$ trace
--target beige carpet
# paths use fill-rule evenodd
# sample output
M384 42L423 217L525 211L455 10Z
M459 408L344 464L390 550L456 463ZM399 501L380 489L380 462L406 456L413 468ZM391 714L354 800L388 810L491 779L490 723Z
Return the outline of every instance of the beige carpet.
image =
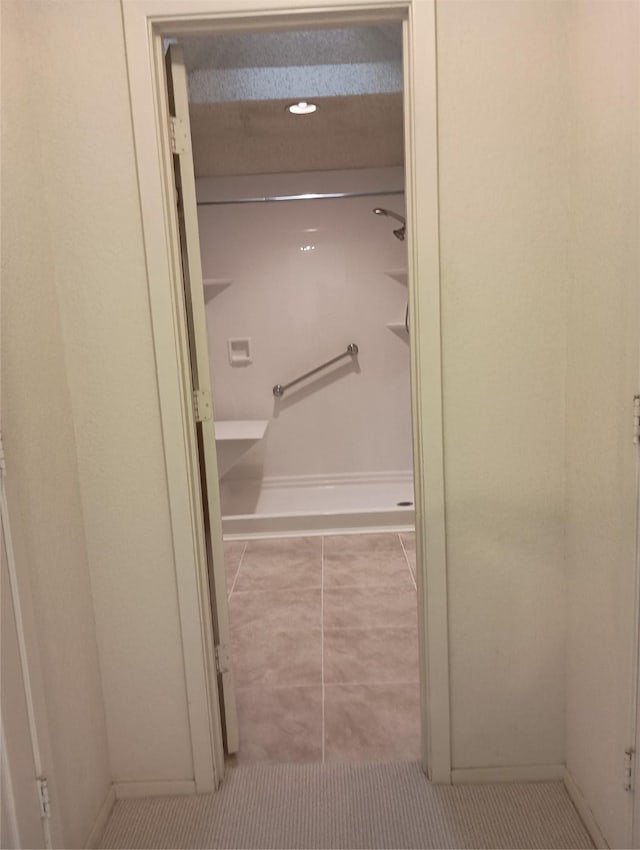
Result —
M229 769L217 795L118 800L103 838L103 848L316 848L589 848L593 845L561 782L460 786L430 786L416 762L393 763L357 764L258 765Z

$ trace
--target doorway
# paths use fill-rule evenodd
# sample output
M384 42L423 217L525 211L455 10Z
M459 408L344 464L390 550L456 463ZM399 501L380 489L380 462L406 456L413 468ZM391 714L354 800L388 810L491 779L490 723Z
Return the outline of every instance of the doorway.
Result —
M291 13L283 19L265 1L263 12L246 17L238 12L238 5L213 13L204 2L193 2L193 8L165 3L125 3L125 26L148 263L155 337L168 335L175 341L175 361L180 364L177 377L167 348L160 352L158 369L170 486L178 511L172 511L174 538L192 553L186 564L177 557L179 575L180 604L186 616L194 611L193 594L201 596L204 580L201 561L193 558L195 483L193 457L183 476L172 466L168 456L176 456L174 439L183 447L189 424L190 391L185 391L185 341L182 335L179 303L167 304L166 291L176 293L176 224L167 189L170 185L168 135L161 130L169 124L159 93L162 76L162 37L195 30L220 31L293 27L344 24L401 21L405 48L405 149L407 156L407 207L410 211L408 281L412 334L410 347L417 530L417 563L428 566L429 578L417 569L422 731L422 762L434 781L450 781L448 664L446 645L446 582L444 536L439 321L439 287L437 271L437 202L435 120L435 68L433 52L425 61L425 50L414 50L419 33L422 45L434 42L433 9L432 3L366 4L366 8L336 2L310 14L310 3L292 2ZM216 700L212 704L211 723L216 782L221 776L220 720L216 721ZM151 150L155 151L162 179L149 167ZM202 640L191 642L202 658L208 654ZM418 90L412 83L418 66L423 80ZM207 687L213 695L220 683L212 675ZM153 64L145 67L144 53L151 48ZM418 240L412 236L420 221L424 227ZM416 139L420 139L420 157L416 157ZM188 516L191 544L184 526ZM149 134L150 126L159 128L158 135ZM185 641L185 664L190 650ZM207 618L200 603L200 617ZM219 503L211 511L219 514Z
M420 728L411 425L402 95L402 28L399 24L180 38L166 49L183 60L189 93L189 121L197 197L199 233L230 617L230 645L238 714L240 762L420 759Z

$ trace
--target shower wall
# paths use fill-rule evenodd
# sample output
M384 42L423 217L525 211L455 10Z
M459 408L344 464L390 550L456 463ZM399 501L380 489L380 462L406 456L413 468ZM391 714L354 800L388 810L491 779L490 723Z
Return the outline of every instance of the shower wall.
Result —
M205 178L198 180L199 216L215 418L219 420L269 419L266 437L226 474L225 483L241 480L291 484L313 476L340 476L341 481L357 482L379 476L411 478L412 463L408 337L403 328L406 302L406 246L392 235L397 222L371 213L377 205L404 214L404 196L400 193L367 197L203 206L203 200L314 193L385 192L404 188L403 169L386 168L229 178ZM276 383L284 384L344 351L352 341L360 347L356 363L348 358L289 391L278 401L271 391ZM233 365L229 362L228 339L250 339L251 363Z

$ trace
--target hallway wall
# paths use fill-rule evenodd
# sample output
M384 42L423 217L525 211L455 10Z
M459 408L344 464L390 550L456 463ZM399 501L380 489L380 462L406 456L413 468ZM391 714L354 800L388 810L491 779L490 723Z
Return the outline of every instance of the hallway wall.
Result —
M15 219L16 235L22 233L22 262L34 263L48 233L48 253L41 263L22 272L20 310L11 320L7 349L21 368L16 373L23 404L39 404L40 416L29 423L30 453L23 461L27 468L52 462L72 469L76 488L68 499L63 492L47 491L48 522L81 536L83 549L76 582L89 593L87 562L90 572L110 751L111 775L115 782L193 779L193 772L168 503L128 95L120 3L116 0L29 0L22 4L37 88L29 96L32 137L39 139L41 170L37 175L29 158L16 164L16 173L28 174L30 194L16 206L25 211L23 220ZM64 393L53 380L40 399L34 389L41 380L35 363L62 370L55 381L64 381ZM90 598L85 596L81 616L93 618ZM49 334L55 334L55 350L50 355L44 347ZM58 430L71 442L55 451ZM59 611L60 618L71 628L74 617ZM56 403L65 409L61 421L55 415ZM47 588L55 573L40 577ZM61 473L58 491L71 472ZM90 645L90 641L77 639L78 646Z
M569 247L572 276L568 314L567 415L567 767L593 813L610 847L632 847L630 830L631 796L623 790L624 749L633 744L630 727L633 648L634 579L637 446L631 441L632 398L639 391L640 341L640 136L640 3L582 0L572 3L570 33L572 123L570 145L572 217Z
M44 166L39 123L42 88L47 72L38 62L32 45L42 43L34 14L34 3L3 0L1 25L2 81L2 426L7 472L7 494L17 571L32 591L40 663L46 691L46 717L54 765L43 762L50 784L51 809L62 823L61 847L83 847L110 788L111 773L81 499L75 430L64 339L54 268L56 260L55 233L43 198ZM18 776L21 767L31 775L28 804L35 807L35 768L30 754L14 767ZM19 693L6 693L5 667L0 688L4 708L12 708L4 700L20 699ZM9 756L15 756L18 740L9 741Z
M10 195L16 288L5 297L6 343L16 384L6 387L7 446L28 476L12 484L19 515L30 520L19 529L19 546L34 562L34 590L56 615L44 615L53 661L75 689L80 672L89 679L86 739L94 742L99 776L106 770L89 599L93 595L113 778L120 780L190 779L193 775L172 547L119 0L32 0L21 5L38 86L22 99L19 85L9 104L30 120L13 145L17 177ZM438 7L444 382L454 767L558 765L564 761L564 479L568 186L568 99L566 43L568 4L551 2L441 2ZM588 341L599 309L630 315L615 280L630 280L633 261L628 170L618 171L618 141L628 153L629 129L618 139L614 121L612 143L601 151L597 135L575 150L574 185L587 187L589 173L600 160L610 171L615 192L593 188L612 248L605 251L605 272L624 246L624 275L594 279L585 258L598 256L597 222L572 238L595 301L572 329L568 373L593 380L590 389L616 388L617 319L609 323L590 355ZM591 769L581 750L615 711L604 695L594 702L592 719L583 714L587 668L589 688L599 688L607 657L595 647L593 661L578 657L584 623L601 618L596 602L607 603L612 618L626 581L581 558L597 556L590 503L583 498L570 448L570 548L576 599L590 600L584 609L570 608L569 755L578 775ZM596 131L607 98L584 67L585 116ZM80 737L66 702L56 707L73 753ZM623 39L620 60L632 57L622 10L612 18L612 37ZM630 103L622 66L603 82ZM76 778L84 795L100 796L89 768ZM571 428L583 428L575 395L570 400ZM75 836L83 829L81 807L71 818ZM595 786L589 793L603 812L607 800ZM62 663L83 647L80 668ZM619 639L613 630L600 635L611 649ZM46 571L53 552L62 572ZM598 110L585 109L592 87ZM583 452L590 451L590 431L584 431ZM622 209L607 200L622 195ZM594 207L585 194L584 215ZM602 463L617 464L604 450ZM590 370L579 367L584 353Z
M471 2L438 3L438 55L444 424L453 769L540 767L541 775L559 774L564 758L564 535L564 422L568 209L567 151L566 4L555 2Z

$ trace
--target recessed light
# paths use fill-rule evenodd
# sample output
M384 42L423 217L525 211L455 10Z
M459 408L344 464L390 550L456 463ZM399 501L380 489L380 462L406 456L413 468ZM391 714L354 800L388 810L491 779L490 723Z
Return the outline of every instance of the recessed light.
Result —
M289 112L296 115L306 115L314 113L318 109L317 105L309 102L303 101L291 104L286 107Z

